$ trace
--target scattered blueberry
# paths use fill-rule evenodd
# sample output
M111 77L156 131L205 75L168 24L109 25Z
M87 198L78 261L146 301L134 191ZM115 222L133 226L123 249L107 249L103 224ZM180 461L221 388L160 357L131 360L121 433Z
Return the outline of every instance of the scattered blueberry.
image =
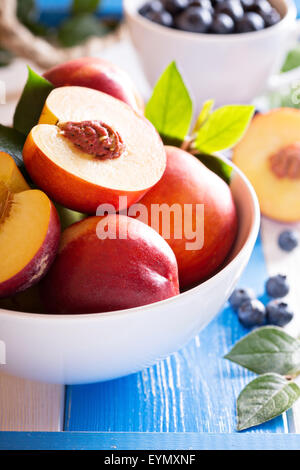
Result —
M266 283L266 291L269 296L273 298L280 298L286 296L289 292L289 285L287 281L287 277L284 275L279 274L269 278Z
M255 298L255 294L253 290L249 288L238 288L233 291L233 292L229 299L229 302L232 308L236 311L238 310L241 305L247 301L256 299Z
M139 9L139 13L146 18L167 27L175 27L181 30L196 33L231 34L236 33L254 32L278 23L281 19L279 12L273 7L269 0L155 0L151 0Z
M176 26L180 29L185 31L197 33L204 33L208 31L212 23L212 16L211 12L207 9L195 6L191 6L178 16L175 21Z
M253 300L249 300L245 302L239 307L238 312L238 318L242 325L248 328L256 326L263 326L266 322L266 310L264 305L259 300L255 299Z
M268 303L266 307L267 317L267 322L272 325L274 325L282 327L288 324L293 318L294 314L289 308L288 304L279 300L273 300Z
M279 235L278 242L279 245L282 250L289 252L293 250L298 246L299 242L299 235L296 231L292 230L287 230L285 231L284 231Z
M232 18L228 15L224 13L220 13L216 15L215 14L211 27L210 32L216 34L229 34L233 32L234 30L234 22Z
M265 23L262 17L258 14L254 12L246 12L243 17L236 22L236 29L238 33L244 33L258 31L264 29L265 25Z

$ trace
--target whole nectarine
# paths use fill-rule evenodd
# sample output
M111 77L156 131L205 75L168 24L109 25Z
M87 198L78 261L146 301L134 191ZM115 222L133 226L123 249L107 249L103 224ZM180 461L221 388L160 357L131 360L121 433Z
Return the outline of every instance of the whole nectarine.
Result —
M44 77L56 87L69 86L81 86L91 88L108 94L128 104L136 111L143 113L144 108L144 104L140 94L131 80L127 73L117 66L101 58L87 57L69 61L54 67L45 72Z
M174 254L166 242L151 228L139 221L123 215L111 215L104 217L90 217L67 228L63 233L59 253L49 272L41 284L41 293L46 309L51 313L70 314L106 312L137 307L172 297L179 293L177 264Z
M218 176L201 163L196 157L178 148L169 146L166 148L167 158L167 168L161 180L138 202L147 208L148 221L166 240L175 253L178 264L180 284L181 288L187 288L208 278L222 265L232 246L236 236L237 228L237 217L235 205L229 186ZM162 218L154 220L152 215L161 209Z

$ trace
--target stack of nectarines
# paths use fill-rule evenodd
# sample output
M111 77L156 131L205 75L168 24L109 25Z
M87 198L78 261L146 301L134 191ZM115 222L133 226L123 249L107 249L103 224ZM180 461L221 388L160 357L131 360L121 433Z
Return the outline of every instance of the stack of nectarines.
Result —
M186 289L208 278L222 266L234 242L237 229L236 209L229 186L195 157L180 148L165 147L153 126L143 115L143 103L133 84L124 72L104 60L90 58L72 61L49 70L44 76L56 86L46 100L39 122L30 132L24 145L23 156L26 169L38 189L30 189L9 155L0 153L0 297L12 296L38 283L45 311L52 313L89 313L110 311L140 306L168 298L179 294L179 287ZM57 212L50 199L66 208L86 214L84 219L66 228L61 237Z

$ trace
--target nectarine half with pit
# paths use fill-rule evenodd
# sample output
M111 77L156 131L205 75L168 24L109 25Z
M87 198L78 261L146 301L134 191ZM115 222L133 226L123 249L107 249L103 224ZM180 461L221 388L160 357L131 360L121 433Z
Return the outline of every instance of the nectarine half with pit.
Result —
M233 160L236 164L246 175L253 185L258 197L262 213L267 216L283 222L295 222L300 220L300 110L288 108L279 108L264 114L256 115L243 138L234 149Z
M38 190L30 190L11 157L1 152L0 157L0 297L6 297L28 288L39 281L47 271L55 256L58 246L60 234L60 225L56 210L46 194Z
M79 86L91 88L108 94L124 102L130 106L135 110L142 113L144 109L144 104L141 96L127 73L117 66L102 58L86 57L72 60L56 66L50 69L44 73L44 77L56 87L69 86Z
M167 168L161 180L138 203L146 206L148 215L148 222L163 236L175 253L178 263L180 286L186 288L194 285L206 279L218 270L229 253L235 239L237 231L237 214L230 188L222 179L206 167L194 156L178 148L167 146L166 150L167 156ZM161 219L153 219L153 215L161 207ZM167 207L170 211L170 218L167 211ZM170 230L167 229L170 223ZM141 212L141 221L143 216Z
M126 104L104 93L83 87L61 87L53 90L47 99L38 125L33 128L26 141L23 152L24 162L28 172L37 185L41 188L54 200L71 209L81 212L95 214L98 206L103 203L113 205L116 210L126 208L126 202L123 197L123 206L119 206L119 196L126 196L128 206L142 197L148 189L157 183L165 170L166 158L164 147L158 134L150 122L136 113Z
M48 312L58 314L100 313L141 306L172 297L179 293L177 264L174 253L165 241L151 228L139 221L123 215L111 215L104 217L90 217L67 228L63 233L58 255L49 272L41 284L41 295Z

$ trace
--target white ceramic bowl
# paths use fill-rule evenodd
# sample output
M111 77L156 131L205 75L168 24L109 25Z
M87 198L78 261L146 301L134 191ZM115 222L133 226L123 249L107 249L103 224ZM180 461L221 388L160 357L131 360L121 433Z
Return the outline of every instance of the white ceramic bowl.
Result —
M204 283L176 297L138 308L108 313L80 315L51 315L31 314L0 310L0 344L6 348L6 365L0 365L0 369L7 373L35 380L55 383L70 384L102 381L119 377L138 371L173 353L184 345L205 327L219 311L231 293L248 261L254 246L259 229L260 217L258 202L253 189L246 177L233 165L234 169L231 187L238 210L239 220L238 236L231 256L224 268Z
M132 40L138 54L146 76L152 88L165 67L175 59L193 95L196 113L205 100L213 98L217 105L240 103L249 103L266 87L273 73L277 72L287 49L295 38L297 29L296 16L296 8L293 0L270 0L282 14L282 20L275 25L262 31L240 34L223 35L190 33L161 26L146 19L138 14L138 9L147 0L123 0L124 9Z

